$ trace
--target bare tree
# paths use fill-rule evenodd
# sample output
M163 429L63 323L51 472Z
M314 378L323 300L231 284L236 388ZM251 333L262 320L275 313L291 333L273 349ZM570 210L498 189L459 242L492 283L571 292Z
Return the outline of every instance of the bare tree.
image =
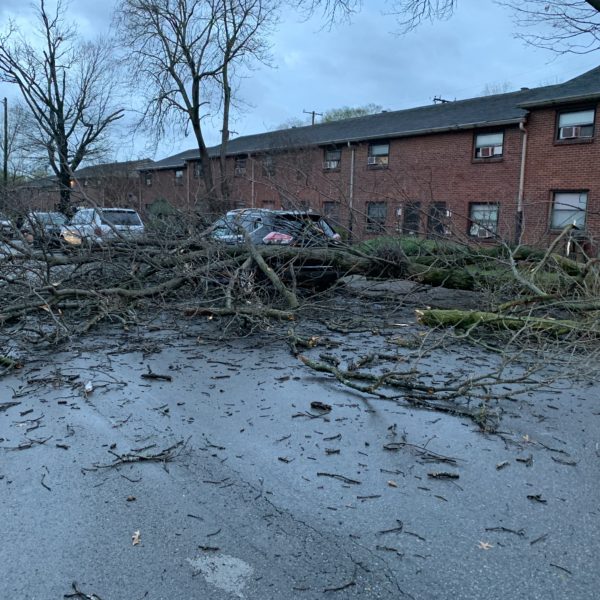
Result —
M227 145L230 135L230 112L232 100L232 78L235 78L235 70L239 63L253 59L264 61L267 56L268 43L264 37L268 30L268 26L274 22L275 12L275 4L262 0L220 0L220 8L217 23L217 41L222 58L222 71L217 77L222 90L222 120L220 156L221 193L223 198L228 198L228 180L226 174Z
M515 88L509 81L500 82L486 83L484 87L479 96L487 96L506 93L511 91Z
M561 53L570 52L584 54L600 49L600 0L495 0L500 4L512 10L516 24L522 31L516 35L526 42L535 46ZM423 22L450 18L459 4L459 0L388 0L389 14L396 17L401 33L411 31ZM330 24L341 18L347 18L362 7L361 0L297 0L295 3L298 8L306 10L309 15L321 9L324 16Z
M27 127L27 119L26 108L19 104L11 105L7 104L8 108L6 118L6 148L3 142L0 152L0 156L2 156L2 164L6 160L7 174L7 185L12 185L25 175L27 169L26 165L27 161L26 151L27 145L26 137Z
M336 22L347 20L362 7L362 0L292 0L291 4L308 18L318 12L321 12L325 24L332 27Z
M144 91L142 120L160 136L170 125L185 132L191 126L198 146L209 209L216 210L217 193L202 122L220 109L222 120L222 152L226 154L226 147L229 136L230 111L236 70L242 63L265 59L268 46L263 35L275 17L275 4L269 0L123 0L118 7L117 22L122 43L128 50L127 60L135 76L135 83ZM222 156L221 164L223 180L225 164Z
M45 153L51 168L58 179L61 191L60 209L68 213L70 205L70 183L72 174L83 161L101 153L110 125L123 116L123 111L112 106L112 87L110 65L110 46L105 42L82 42L73 27L64 23L66 6L59 0L53 13L47 11L45 0L41 0L37 12L37 33L41 41L40 46L25 38L14 23L10 23L6 32L0 36L0 77L3 81L16 84L35 123L37 138L34 145Z
M513 10L514 20L520 30L518 37L531 45L561 53L567 53L586 54L600 49L600 0L589 1L581 0L568 1L564 0L527 0L520 2L501 2L505 6Z
M370 115L382 112L383 106L372 103L370 103L363 106L353 107L345 106L327 110L323 116L322 122L326 123L345 119Z

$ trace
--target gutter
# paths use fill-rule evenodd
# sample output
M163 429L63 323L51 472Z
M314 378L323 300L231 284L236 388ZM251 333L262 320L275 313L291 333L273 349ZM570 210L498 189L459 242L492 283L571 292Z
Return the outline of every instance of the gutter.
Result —
M529 108L560 105L568 103L574 103L597 100L600 99L600 92L589 94L582 94L571 96L566 96L558 98L536 101L527 102L517 105L519 108Z
M463 124L459 124L405 131L391 131L375 135L367 135L339 138L325 138L304 143L291 143L286 145L240 149L227 153L227 157L246 154L293 149L330 145L366 142L373 140L393 139L418 136L438 133L469 130L486 127L499 127L507 125L518 125L524 117L520 116L507 119L488 121L480 121ZM174 169L180 167L185 167L186 163L197 158L195 155L181 159L177 164L159 165L153 168L150 166L140 170L153 170ZM218 158L215 147L210 147L208 152L211 159ZM272 132L266 132L259 135L267 135ZM237 141L243 138L237 138Z

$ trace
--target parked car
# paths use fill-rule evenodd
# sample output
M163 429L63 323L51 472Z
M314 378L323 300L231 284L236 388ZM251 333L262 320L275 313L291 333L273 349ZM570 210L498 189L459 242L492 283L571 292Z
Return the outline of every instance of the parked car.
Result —
M140 238L144 233L144 225L135 209L121 208L79 208L73 216L68 225L61 227L61 237L66 243L73 246L90 245L98 245L119 240L126 241Z
M263 209L240 209L230 211L223 217L217 220L208 230L208 236L219 243L242 245L246 243L246 234L254 245L273 245L299 247L325 247L338 244L341 238L323 216L311 211L290 211ZM339 273L334 266L316 258L305 258L301 261L288 265L278 260L272 265L285 279L293 277L300 285L312 285L322 287L332 284L339 278ZM293 267L293 275L290 271L289 265Z
M5 236L11 235L14 231L12 221L4 214L0 212L0 235Z
M58 246L61 242L61 233L63 226L67 224L67 219L65 215L59 212L45 212L36 211L28 213L20 230L27 241L36 245L53 246Z

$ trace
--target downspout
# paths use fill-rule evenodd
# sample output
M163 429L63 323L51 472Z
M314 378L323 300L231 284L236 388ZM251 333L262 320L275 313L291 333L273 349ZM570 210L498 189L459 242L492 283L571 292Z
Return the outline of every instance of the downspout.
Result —
M248 154L248 160L250 161L251 167L251 208L255 208L255 182L254 171L255 167L254 160L251 156L252 155Z
M355 160L355 147L349 142L346 143L351 150L350 172L349 189L349 193L348 208L349 212L348 219L348 243L352 243L353 239L353 211L354 189L354 182Z
M522 233L523 221L523 206L524 194L525 172L526 157L527 149L528 133L525 124L525 119L519 122L519 129L522 133L522 143L521 160L519 178L519 183L517 203L516 228L515 235L515 243L520 243Z
M189 161L185 163L186 167L187 195L186 193L187 198L186 199L188 216L190 213L191 208L190 195L190 163Z

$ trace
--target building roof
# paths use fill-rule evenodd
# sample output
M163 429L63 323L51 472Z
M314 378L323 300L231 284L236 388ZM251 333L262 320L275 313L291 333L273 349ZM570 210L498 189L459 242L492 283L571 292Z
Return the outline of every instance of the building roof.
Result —
M406 137L449 131L516 124L525 118L531 108L600 98L600 66L562 84L522 90L514 92L480 97L396 111L386 111L371 115L302 127L274 131L234 138L227 143L227 155L234 155L258 153L310 146L322 146L380 139ZM153 163L149 169L171 169L185 166L186 161L199 159L198 149L191 149ZM220 146L209 147L209 153L213 158L219 155Z
M77 179L117 176L126 176L130 173L149 167L154 162L148 158L133 161L115 162L87 166L76 170L74 174Z

